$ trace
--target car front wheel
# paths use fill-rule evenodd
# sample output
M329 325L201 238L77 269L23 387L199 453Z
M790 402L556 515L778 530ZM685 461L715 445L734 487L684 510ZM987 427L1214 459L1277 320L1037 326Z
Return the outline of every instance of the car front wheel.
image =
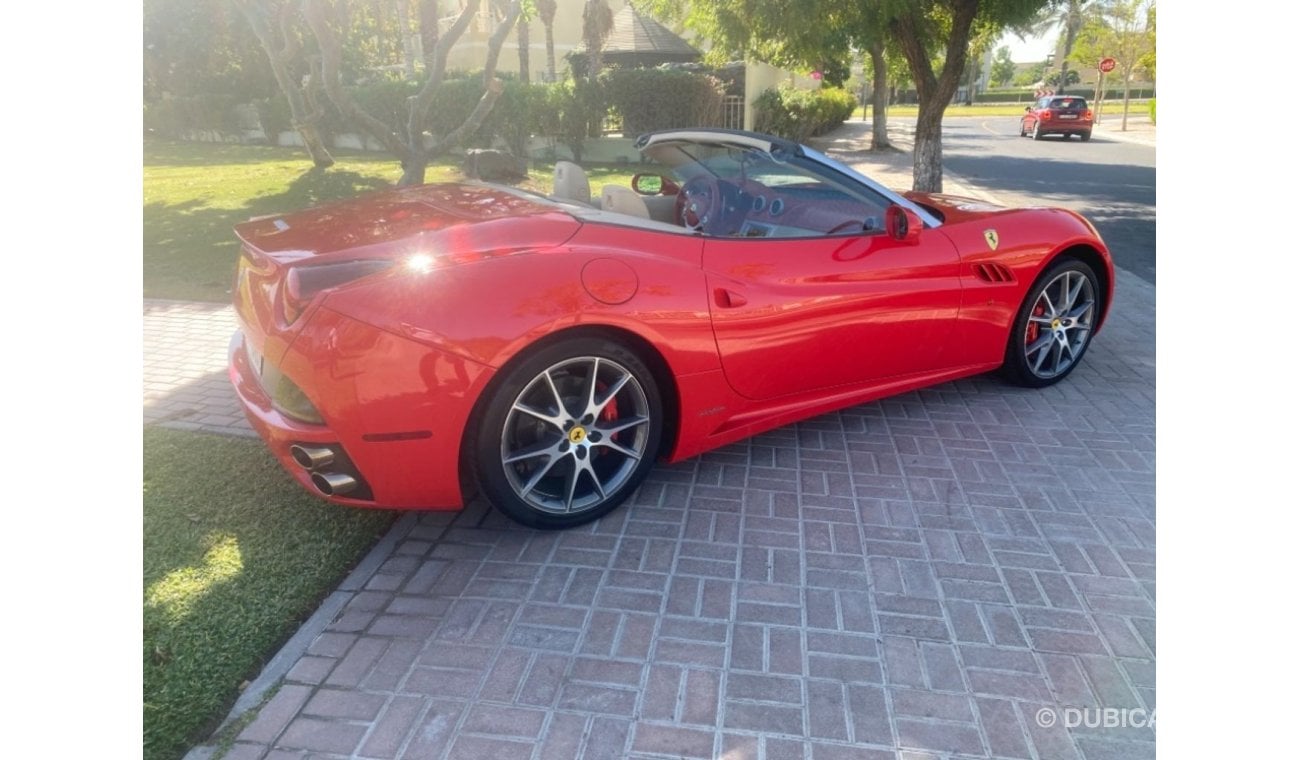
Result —
M1092 269L1077 259L1067 258L1052 266L1035 281L1019 311L1009 338L1002 371L1011 382L1030 387L1045 387L1064 379L1078 364L1090 344L1098 312L1098 281Z
M580 338L553 344L516 365L495 388L481 418L474 447L479 488L506 516L531 527L551 529L572 527L594 520L614 509L634 491L654 464L664 425L661 397L653 375L638 356L618 343L602 339Z

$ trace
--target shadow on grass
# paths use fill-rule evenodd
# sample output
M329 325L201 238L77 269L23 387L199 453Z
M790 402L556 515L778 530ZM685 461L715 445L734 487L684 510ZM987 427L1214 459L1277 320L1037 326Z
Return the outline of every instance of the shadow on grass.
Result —
M395 186L397 175L397 160L385 154L339 152L337 165L327 169L312 168L302 150L267 146L149 141L145 145L146 176L143 215L144 296L151 298L228 302L239 248L232 228L251 217L290 212ZM594 188L607 182L628 186L637 165L587 165ZM464 180L457 157L445 156L428 166L428 183ZM552 186L553 164L538 163L518 186L546 194Z
M143 163L144 167L241 165L263 162L281 162L300 161L305 165L311 161L305 149L288 147L250 144L189 142L149 139L144 142L145 151ZM338 161L346 162L359 161L374 161L378 163L388 163L394 161L385 154L359 151L332 150L331 155Z
M289 479L260 441L146 427L144 437L144 608L143 613L144 753L146 760L173 760L214 729L239 693L240 681L254 676L266 661L392 523L394 512L353 510L329 505L309 495ZM239 487L232 487L230 473L239 473Z
M145 275L145 297L209 301L228 301L239 246L232 228L251 217L292 211L389 187L391 183L382 178L349 170L311 168L295 178L280 192L250 198L242 205L232 208L215 207L197 199L175 203L157 202L146 204L143 210L143 260Z

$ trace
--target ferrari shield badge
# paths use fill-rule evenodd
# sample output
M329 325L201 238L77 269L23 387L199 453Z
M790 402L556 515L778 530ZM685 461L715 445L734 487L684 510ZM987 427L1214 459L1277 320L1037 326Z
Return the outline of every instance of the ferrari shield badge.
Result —
M991 250L997 250L999 243L999 237L997 231L993 229L986 229L983 234L987 244Z

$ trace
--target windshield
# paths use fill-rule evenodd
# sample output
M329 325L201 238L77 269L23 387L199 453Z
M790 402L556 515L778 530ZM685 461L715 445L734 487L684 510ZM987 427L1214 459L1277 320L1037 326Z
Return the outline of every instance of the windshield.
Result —
M1066 98L1054 98L1050 104L1051 108L1063 110L1083 110L1087 107L1084 98L1074 97L1068 97Z
M883 231L884 212L890 202L886 198L811 160L778 152L771 153L751 147L683 141L654 144L644 151L645 156L661 173L679 185L687 224L709 235L741 237L803 237Z

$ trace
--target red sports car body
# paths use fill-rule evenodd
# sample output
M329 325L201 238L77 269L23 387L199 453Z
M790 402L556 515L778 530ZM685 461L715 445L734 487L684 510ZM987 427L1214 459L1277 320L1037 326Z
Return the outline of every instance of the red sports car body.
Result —
M234 300L241 325L231 345L230 376L252 424L287 470L305 487L341 505L414 509L460 509L472 483L512 518L537 527L564 527L595 519L629 495L656 460L676 461L801 418L1001 367L1015 381L1039 386L1058 381L1076 366L1110 304L1115 276L1108 252L1092 225L1070 210L998 208L969 198L893 192L803 146L751 133L693 130L646 135L638 142L664 182L633 184L660 189L656 196L605 188L613 202L542 198L505 186L471 183L400 188L333 205L244 223Z

